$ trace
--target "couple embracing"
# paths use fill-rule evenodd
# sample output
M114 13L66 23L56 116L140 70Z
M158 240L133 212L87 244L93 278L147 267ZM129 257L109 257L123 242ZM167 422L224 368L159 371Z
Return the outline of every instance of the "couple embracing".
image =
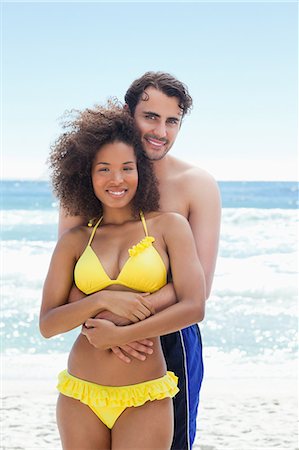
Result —
M67 369L59 374L58 388L57 421L64 450L145 449L190 450L195 438L199 394L203 373L201 338L198 323L204 318L205 302L210 293L218 249L220 214L219 188L213 178L203 170L181 161L168 153L175 141L184 117L192 107L192 100L185 85L168 73L148 72L132 83L126 94L124 107L114 103L82 111L67 121L65 131L53 146L50 155L53 188L61 204L59 227L60 238L54 251L44 286L39 326L44 337L51 337L82 325L82 329L70 352Z

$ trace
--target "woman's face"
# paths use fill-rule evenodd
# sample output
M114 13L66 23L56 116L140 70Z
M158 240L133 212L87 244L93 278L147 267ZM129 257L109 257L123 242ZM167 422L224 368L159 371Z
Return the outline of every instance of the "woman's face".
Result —
M132 146L118 141L103 145L95 156L92 166L92 171L91 171L94 193L104 206L114 208L123 208L130 204L135 195L138 184L138 174L135 154Z

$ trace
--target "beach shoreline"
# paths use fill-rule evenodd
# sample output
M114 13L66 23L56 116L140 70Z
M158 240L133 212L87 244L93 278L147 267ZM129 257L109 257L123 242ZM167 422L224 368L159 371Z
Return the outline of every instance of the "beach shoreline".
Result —
M193 449L200 450L270 450L274 449L289 450L297 450L297 392L296 377L273 376L242 376L228 376L228 368L224 371L217 371L216 365L211 365L207 361L204 381L202 386L200 407L198 416L196 440ZM30 450L36 449L45 450L61 450L60 442L55 420L55 412L57 393L55 385L58 372L66 367L67 354L40 355L2 356L2 387L1 391L3 411L1 450Z

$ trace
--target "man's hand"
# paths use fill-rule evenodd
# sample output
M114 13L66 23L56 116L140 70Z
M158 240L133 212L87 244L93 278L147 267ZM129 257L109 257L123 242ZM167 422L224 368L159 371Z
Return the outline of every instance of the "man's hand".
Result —
M113 345L117 343L117 334L120 333L122 327L118 327L111 322L104 319L88 319L82 327L81 333L86 336L90 344L97 348L101 350L107 350Z
M92 346L101 349L104 342L103 338L100 334L100 330L104 331L104 329L108 330L109 328L104 328L105 326L104 322L110 321L116 325L123 325L122 320L119 316L116 316L108 312L104 312L97 315L95 319L88 320L82 327L82 334L86 336ZM132 362L128 355L142 361L146 360L146 354L149 355L153 353L153 348L152 350L153 343L151 340L145 339L144 340L130 343L126 345L122 346L115 346L110 348L116 356L124 362L128 363ZM117 330L114 328L115 332Z
M126 363L130 363L132 359L130 357L134 358L138 360L142 361L146 360L146 355L149 355L153 353L153 348L152 350L153 342L150 340L146 339L144 340L130 343L124 346L116 346L111 348L112 352L121 360ZM123 326L133 323L129 320L121 317L114 314L109 311L103 311L96 316L95 319L104 319L108 320L112 322L118 326Z
M147 339L141 341L133 342L123 346L118 346L110 348L114 354L125 363L130 363L131 361L128 355L129 355L141 361L147 360L145 353L149 355L153 353L153 349L151 347L153 346L153 342Z

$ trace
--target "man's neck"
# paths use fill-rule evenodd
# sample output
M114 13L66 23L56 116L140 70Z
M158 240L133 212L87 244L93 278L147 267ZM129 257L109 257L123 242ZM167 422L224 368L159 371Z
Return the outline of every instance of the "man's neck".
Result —
M170 169L172 162L173 157L169 156L171 155L167 155L162 159L157 161L153 161L153 167L156 175L158 179L159 179L166 175Z

